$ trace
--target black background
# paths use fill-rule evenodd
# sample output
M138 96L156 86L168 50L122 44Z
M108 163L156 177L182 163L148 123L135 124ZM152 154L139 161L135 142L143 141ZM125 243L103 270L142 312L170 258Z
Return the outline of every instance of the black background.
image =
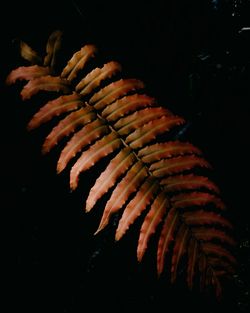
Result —
M241 31L242 27L250 27L250 1L144 1L89 2L79 1L8 2L1 9L1 171L2 191L1 204L4 254L5 265L2 270L7 279L2 281L7 292L6 303L3 312L25 311L30 312L82 312L100 309L115 312L142 311L155 312L185 309L195 312L218 312L222 310L233 312L246 312L249 308L249 181L249 115L250 31ZM38 50L43 51L48 35L56 29L61 29L64 35L62 47L66 59L86 43L94 43L99 49L102 58L106 60L117 60L122 64L125 75L144 80L148 93L158 99L159 103L185 118L189 126L181 136L200 147L214 168L213 177L220 187L235 227L235 235L239 243L236 254L239 261L239 271L233 285L225 286L225 295L221 303L217 303L213 298L202 296L198 291L188 292L182 281L171 287L164 278L157 281L156 274L154 244L141 264L137 264L136 257L137 230L135 225L120 243L114 243L112 226L97 236L93 236L101 214L100 208L87 215L82 211L87 187L94 182L94 177L88 173L82 177L81 187L75 193L69 193L68 172L57 177L55 169L57 150L49 156L41 156L40 150L44 135L48 133L46 127L32 133L26 132L26 124L39 105L34 106L32 102L22 103L16 86L6 88L3 81L10 70L23 63L18 56L17 40L22 39Z

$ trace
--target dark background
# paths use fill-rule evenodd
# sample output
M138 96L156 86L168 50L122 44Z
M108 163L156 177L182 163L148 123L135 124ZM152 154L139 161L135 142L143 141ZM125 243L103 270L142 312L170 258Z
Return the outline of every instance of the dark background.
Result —
M115 312L143 311L150 312L189 310L196 312L247 312L249 308L249 181L249 133L250 31L241 29L250 26L250 1L210 1L206 0L174 1L144 1L89 2L79 1L6 2L1 9L1 167L2 194L1 198L3 254L6 265L2 266L3 275L8 277L3 283L6 293L3 312L21 311L26 312L82 312L100 309ZM141 264L137 264L136 257L137 230L135 225L118 245L113 242L114 229L110 227L97 237L93 236L101 214L100 208L87 215L82 210L88 187L95 179L87 173L83 178L80 190L70 194L68 183L68 172L57 177L55 170L57 150L44 158L40 152L44 136L49 130L45 128L33 133L26 132L26 124L40 104L23 103L18 94L18 86L6 88L3 82L9 71L23 63L18 54L17 45L18 39L24 40L37 50L43 51L48 35L56 29L61 29L64 33L62 48L66 59L86 43L94 43L99 49L101 56L104 60L117 60L122 64L125 75L140 79L145 82L148 94L153 96L163 105L186 119L188 127L183 129L182 138L199 146L214 168L213 178L219 186L235 227L235 235L239 243L236 252L240 267L232 283L225 286L225 296L219 304L212 297L200 295L198 291L188 292L185 285L179 281L175 286L170 286L166 279L156 280L155 253L153 243Z

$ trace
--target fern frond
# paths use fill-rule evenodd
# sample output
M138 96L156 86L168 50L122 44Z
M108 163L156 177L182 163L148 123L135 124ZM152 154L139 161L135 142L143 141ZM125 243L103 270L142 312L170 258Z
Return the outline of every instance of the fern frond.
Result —
M23 66L19 67L16 69L12 70L6 79L6 84L9 85L13 84L18 80L30 80L48 75L50 72L50 68L36 65L31 65L33 66Z
M174 207L178 209L193 206L204 206L208 204L209 203L213 203L216 208L223 210L225 210L225 205L221 200L220 198L214 195L204 192L200 192L196 191L198 192L185 193L181 193L172 197L171 200L173 204Z
M84 172L85 171L91 167L95 165L95 163L101 159L102 158L113 152L121 146L121 141L117 136L115 133L111 132L110 134L104 137L98 141L87 150L82 153L82 154L73 166L70 173L70 186L73 191L77 186L79 178L80 173Z
M52 74L56 56L57 53L60 48L61 43L62 31L54 31L49 37L46 47L46 54L42 65L42 57L26 43L20 40L20 52L21 56L33 65L27 66L21 66L15 69L10 72L6 79L6 84L9 85L14 84L18 80L28 80L28 81L47 75ZM26 98L25 96L23 99L28 99L31 95Z
M160 178L163 177L174 174L182 173L184 171L190 170L194 168L195 167L201 167L210 168L210 164L204 159L203 158L192 155L188 155L186 156L180 156L169 159L164 159L162 160L152 164L149 169L153 174L155 176Z
M55 31L49 36L46 47L46 55L44 58L44 66L48 66L53 69L55 64L56 58L57 53L61 46L62 32L58 30L56 31Z
M171 142L159 143L151 145L139 150L138 155L142 160L143 162L148 163L152 163L158 161L162 159L169 158L176 156L180 156L186 154L194 154L198 155L202 154L200 150L196 147L189 143L177 141L169 141Z
M94 111L89 107L83 107L78 110L73 112L68 115L55 126L50 133L46 138L42 149L43 153L47 153L48 152L63 138L67 136L71 133L75 131L78 126L83 126L92 121L96 118L96 115Z
M126 175L116 187L113 191L112 194L105 207L101 221L98 228L96 232L97 233L105 227L108 223L110 216L114 213L121 209L123 205L124 205L131 194L134 193L141 183L147 176L147 172L144 167L142 163L139 161L133 165L128 171Z
M162 179L161 181L161 185L164 186L164 190L166 190L166 192L173 192L185 190L190 190L195 189L197 190L201 188L205 188L209 190L218 194L219 194L219 189L217 185L206 177L192 174L187 174L185 175L181 174L179 175L172 176Z
M146 251L149 240L156 230L156 229L161 222L163 218L166 213L166 210L169 209L169 204L168 199L166 196L165 192L160 192L157 196L152 204L150 209L145 218L141 227L139 241L138 239L137 256L138 261L141 261L143 256ZM164 256L163 255L160 259L163 264L163 260Z
M193 284L195 273L195 268L197 264L198 248L198 241L192 237L191 237L189 242L188 249L188 256L187 275L187 284L190 290L194 289L193 288Z
M212 211L203 210L201 209L202 210L192 211L187 211L182 213L182 216L187 224L195 226L200 225L213 224L218 225L232 229L233 227L230 221L228 220L224 217L219 214Z
M111 83L97 92L91 97L89 101L90 105L93 105L95 109L100 110L102 110L114 101L130 92L135 90L144 88L144 84L142 81L135 79L121 79L117 81L112 83Z
M208 260L209 264L213 267L218 274L219 274L219 271L227 271L227 272L232 274L235 273L235 267L226 259L221 260L223 259L221 257L217 257L209 255Z
M40 55L26 43L24 41L20 41L20 53L23 58L32 64L40 64L42 63L42 59Z
M157 257L157 271L159 275L163 272L164 266L165 257L167 253L168 253L170 248L170 244L174 239L174 234L178 225L180 221L180 218L178 213L176 209L172 207L169 211L164 222L161 232L158 244Z
M134 112L134 113L127 116L123 118L121 118L114 124L114 128L118 131L119 135L123 136L128 134L142 126L147 123L155 119L157 119L168 115L168 111L163 108L157 107L153 108L148 108Z
M164 133L168 131L175 126L176 126L180 125L184 123L184 119L179 117L174 116L170 116L166 117L164 116L160 118L155 120L151 121L139 128L129 135L127 137L125 141L131 148L135 149L143 147L146 144L151 142L151 140L155 139L157 135L163 134Z
M83 69L88 60L92 57L93 57L97 50L95 46L93 45L84 45L86 46L82 47L80 51L76 52L68 62L67 65L63 70L60 76L66 79L71 82L77 75L78 72L82 69Z
M178 230L177 234L175 238L175 242L173 250L172 262L171 271L171 281L172 283L175 282L177 273L177 268L182 256L183 256L186 251L187 247L188 238L190 234L188 227L183 223L182 223Z
M42 124L52 119L53 117L58 116L64 113L72 111L82 106L82 103L81 99L78 94L74 93L71 93L73 94L58 97L57 99L50 101L42 107L40 109L32 118L28 124L28 129L31 130L38 127Z
M66 94L70 92L69 81L60 77L50 76L52 75L45 75L47 76L42 76L31 80L25 85L21 92L21 96L23 100L25 100L29 99L34 95L40 91L49 91L60 92L60 91Z
M65 147L62 151L58 160L57 167L57 172L60 173L67 165L70 160L79 152L85 147L93 142L100 137L105 134L110 130L108 128L101 120L97 119L83 127L82 129L75 133L73 137L70 139ZM89 112L87 115L88 121L93 120L92 116L93 112Z
M146 209L147 205L149 205L150 201L153 199L154 195L158 188L158 184L152 179L147 179L140 188L137 192L135 196L129 203L124 210L116 231L115 239L118 240L123 236L129 227L142 212L142 211Z
M121 70L121 65L117 62L112 61L108 63L107 63L101 68L96 68L93 70L88 74L76 85L75 90L82 95L85 95L91 93L94 89L98 87L102 81L106 79L111 77Z
M225 205L221 198L218 186L205 175L197 173L205 169L207 174L212 167L209 162L204 158L200 149L188 142L171 139L171 131L186 123L185 119L175 114L157 103L156 99L145 94L145 85L141 80L130 78L123 78L110 82L111 78L121 71L121 65L114 61L107 62L101 67L94 68L80 78L87 62L96 55L97 49L94 45L88 44L84 46L72 56L60 74L54 73L54 68L57 52L61 45L62 32L56 30L48 39L43 66L37 53L24 43L21 44L21 55L33 65L22 66L10 72L5 83L9 85L19 80L27 81L20 94L23 100L29 99L40 91L51 91L60 93L58 97L45 103L29 122L28 129L32 130L59 116L59 120L47 136L43 144L42 150L45 154L66 138L66 145L62 149L57 164L57 173L63 172L71 161L74 162L70 170L70 188L74 191L78 186L80 176L104 158L108 160L108 165L100 174L90 189L85 205L85 212L92 210L101 198L110 191L110 195L103 210L101 220L95 234L104 229L108 224L112 215L121 210L121 217L116 229L115 240L119 241L143 211L145 216L140 227L137 249L137 260L141 261L148 248L149 239L159 230L157 254L157 271L160 276L165 269L167 256L171 263L171 282L177 281L180 262L186 257L187 285L191 290L196 282L195 277L199 276L201 290L212 285L218 298L222 291L220 280L221 276L230 276L234 271L236 260L231 250L236 243L231 234L233 226L224 214L226 209Z
M197 228L193 228L193 234L194 232L196 238L200 241L210 241L214 239L218 240L221 242L226 243L233 246L234 245L236 245L236 241L223 230L218 229L214 227L209 228L207 227L195 227Z
M221 245L210 242L204 242L200 245L202 245L202 250L208 255L213 254L211 255L221 256L219 257L225 258L233 265L235 265L237 262L235 258L228 250L221 246Z
M116 101L107 106L102 112L102 117L106 119L110 122L114 122L118 120L125 115L129 113L134 112L138 109L155 105L155 99L146 95L136 94L132 94L134 95L124 96L123 98L119 99Z
M114 186L119 177L124 174L133 163L135 163L136 158L134 154L132 153L131 149L127 147L122 150L112 159L107 167L103 173L99 177L96 181L94 186L91 189L88 197L86 201L86 212L89 212L93 208L97 201L99 199L113 186Z

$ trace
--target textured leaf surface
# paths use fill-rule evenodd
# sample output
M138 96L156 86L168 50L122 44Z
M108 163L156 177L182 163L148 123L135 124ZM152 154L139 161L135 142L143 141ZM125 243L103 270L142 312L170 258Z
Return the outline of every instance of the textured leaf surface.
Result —
M108 132L108 128L107 126L103 124L103 122L98 119L88 124L87 125L77 132L75 134L68 142L64 149L62 151L58 160L57 167L57 172L60 173L66 166L71 159L80 151L85 147L93 142L100 137ZM94 112L90 112L91 114L91 121L92 119L92 113ZM88 118L90 117L88 113Z
M176 174L180 173L184 171L193 169L195 167L205 167L209 169L210 165L207 161L202 158L191 155L192 156L183 156L177 157L170 159L164 159L155 163L152 164L149 169L153 174L155 176L160 178L169 175Z
M150 163L158 161L162 159L169 158L176 156L180 156L186 154L195 154L200 155L201 151L196 147L189 143L177 141L169 141L171 142L160 143L147 146L138 152L138 156L142 158L143 162L148 163Z
M56 145L60 146L63 138L66 143L59 156L57 164L57 173L63 172L72 160L73 165L69 167L70 188L74 190L78 187L80 176L103 159L108 161L106 168L101 169L96 166L100 173L90 191L85 204L85 211L90 212L104 195L108 196L96 234L105 228L115 212L121 211L115 237L117 241L123 237L139 216L143 217L139 230L139 236L137 248L137 257L140 262L148 249L150 238L155 235L158 243L157 252L157 271L159 275L163 273L166 266L171 262L170 274L172 283L176 281L179 273L185 267L187 286L191 290L199 279L201 290L213 286L218 299L222 293L221 278L232 276L235 270L236 260L232 250L236 243L232 235L233 226L225 214L226 208L217 185L207 177L211 166L203 157L200 149L188 142L171 139L172 132L178 131L178 126L185 124L185 119L176 115L164 107L158 104L155 98L145 94L145 85L141 80L130 78L122 78L111 82L112 77L122 70L119 63L111 61L86 73L81 77L87 63L97 52L96 46L87 44L74 54L60 73L55 73L55 63L58 50L61 45L61 31L55 31L48 39L43 66L37 53L25 43L21 45L21 53L25 60L30 62L32 66L21 66L10 72L6 79L6 84L10 85L19 80L29 81L20 92L23 100L29 99L40 91L49 91L60 92L59 96L43 105L29 122L28 129L34 129L56 117L61 118L47 136L42 147L42 152L48 152Z
M129 227L142 212L142 211L146 209L147 206L153 198L155 193L158 188L158 186L156 182L150 179L147 179L137 192L135 196L129 203L126 207L120 220L116 231L115 239L118 240L123 236Z
M43 153L46 153L50 151L60 140L76 130L78 126L83 126L92 121L96 118L96 115L94 111L89 107L85 107L71 113L58 123L58 125L52 129L51 133L47 136L42 148Z
M108 105L119 98L127 94L127 93L135 90L144 88L144 84L142 81L135 79L121 79L117 81L110 84L94 94L89 101L90 104L95 106L94 107L98 110L102 110Z
M103 66L102 68L96 68L93 70L80 81L77 85L75 89L78 92L82 95L85 95L91 93L94 89L98 87L102 81L110 77L120 71L121 71L121 67L119 63L112 61Z
M39 110L33 117L30 121L28 125L28 129L30 130L38 127L42 124L52 119L53 117L61 115L63 113L72 111L82 106L82 102L79 96L75 93L72 94L58 97L57 99L50 101Z
M6 84L9 85L13 84L18 80L32 80L32 79L47 75L51 72L50 71L49 67L45 67L36 65L31 65L33 66L23 66L19 67L16 69L12 70L6 79Z
M165 255L169 252L169 248L170 244L174 239L174 234L176 230L177 226L179 222L179 216L177 211L173 208L171 208L171 209L168 213L161 232L160 238L158 243L157 258L157 268L158 274L161 274L164 268Z
M134 95L124 96L123 98L119 99L106 107L102 112L102 116L108 120L109 121L116 121L125 115L130 112L134 112L138 109L155 105L155 99L146 95L136 94L132 94Z
M73 166L70 173L70 185L71 189L75 189L77 186L80 173L85 171L91 167L94 166L97 161L111 153L121 146L121 142L119 138L113 133L110 133L110 134L104 137L100 140L98 141L87 150L83 152L79 159L77 161Z
M102 218L100 224L96 233L103 229L108 223L110 216L114 213L121 209L131 194L135 192L140 185L143 180L147 175L147 173L142 163L138 162L132 166L120 183L118 183L105 207Z
M86 46L82 47L80 51L76 52L68 62L66 67L63 70L60 77L67 78L67 80L72 81L77 75L79 71L83 69L88 60L92 57L93 57L97 49L94 45L84 45Z
M43 76L30 80L24 87L21 92L21 96L23 100L27 100L40 91L53 91L58 92L69 93L70 91L69 84L68 80L48 75L47 76Z
M138 242L137 253L137 257L140 262L147 248L148 242L150 238L154 233L155 232L157 227L161 222L166 212L166 211L169 207L169 203L164 192L160 192L157 196L152 204L150 209L145 218L141 227L140 236Z
M163 117L159 119L153 120L144 125L136 130L126 138L126 142L131 148L135 149L140 148L146 144L147 144L152 140L156 138L156 136L166 132L170 130L172 127L180 125L185 122L183 118L172 116L168 116L170 117Z
M136 158L132 152L130 148L125 148L118 153L115 158L112 159L110 163L105 170L99 177L95 183L95 184L91 189L88 197L86 203L86 210L87 212L91 210L97 201L99 199L113 186L115 185L118 178L127 171L130 166L135 162Z
M127 135L141 126L155 119L157 119L168 115L168 111L163 108L145 108L147 109L137 111L134 113L123 118L119 119L119 121L118 122L114 124L114 128L117 130L120 135Z
M185 190L189 190L195 189L197 190L201 188L205 188L218 194L219 194L219 190L218 186L207 178L207 177L191 174L181 175L183 174L179 175L171 176L161 180L161 184L164 186L164 190L168 192L180 191Z

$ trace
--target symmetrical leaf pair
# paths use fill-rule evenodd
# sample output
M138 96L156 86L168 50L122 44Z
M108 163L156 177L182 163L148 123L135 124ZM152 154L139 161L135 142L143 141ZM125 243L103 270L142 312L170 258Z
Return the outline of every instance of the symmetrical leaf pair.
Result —
M145 87L142 81L135 79L118 79L108 83L122 68L119 63L112 61L85 74L81 80L77 80L87 63L96 53L96 46L86 45L73 55L60 74L56 75L54 69L56 54L61 42L61 31L56 31L49 37L44 60L25 43L21 42L21 56L32 64L16 68L7 76L6 84L12 84L19 80L28 80L21 92L22 99L27 100L39 92L46 91L60 92L59 97L48 102L34 115L28 125L29 131L58 116L62 118L46 138L42 148L43 153L47 153L65 137L69 138L58 159L57 172L61 172L74 160L70 173L70 186L72 190L76 189L81 174L92 167L100 160L111 154L115 155L90 189L85 208L88 213L106 193L110 191L110 197L106 203L100 223L96 233L102 230L109 222L112 215L116 212L122 213L115 235L116 240L121 239L129 228L141 214L145 214L141 227L138 243L137 256L140 262L145 253L151 236L159 229L157 257L157 270L159 275L163 272L167 255L171 260L171 282L177 279L178 267L183 257L187 257L187 284L191 290L196 277L200 277L201 287L213 285L219 298L221 292L220 277L233 273L236 261L230 250L235 243L230 234L232 226L224 214L225 206L220 198L218 187L205 176L200 175L202 168L210 169L210 165L202 156L201 150L191 144L178 140L165 141L170 131L185 123L184 119L157 104L155 99L143 93Z

